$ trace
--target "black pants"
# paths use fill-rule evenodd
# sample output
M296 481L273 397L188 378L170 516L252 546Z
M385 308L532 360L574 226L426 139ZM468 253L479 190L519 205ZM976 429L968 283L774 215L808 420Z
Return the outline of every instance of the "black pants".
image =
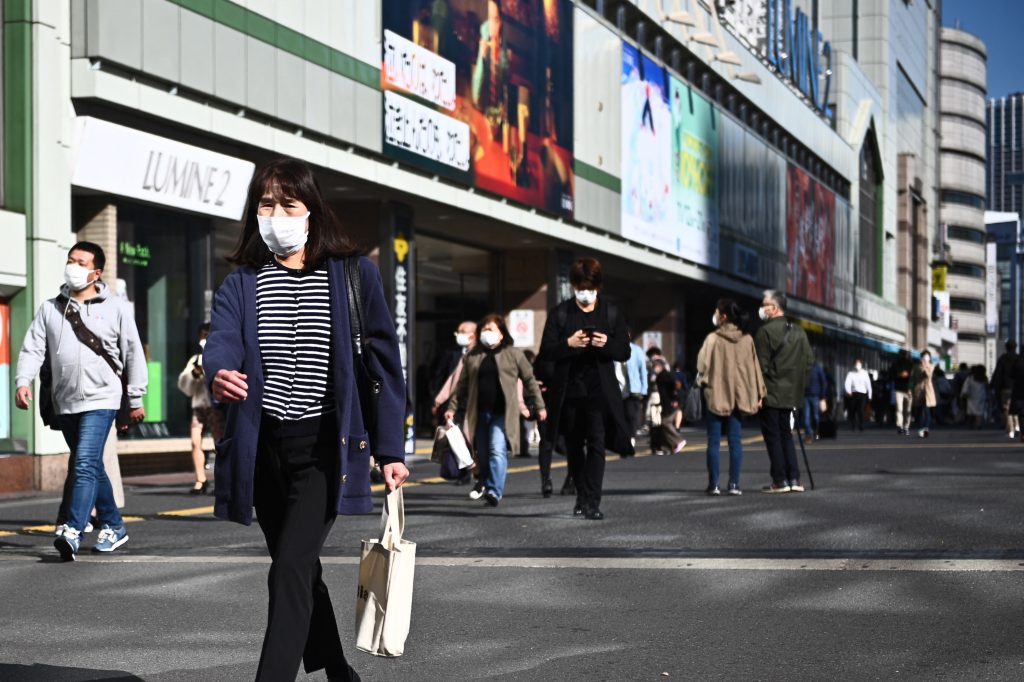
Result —
M599 401L588 399L567 400L563 408L563 419L569 468L569 473L573 476L577 491L577 504L584 508L598 508L601 502L605 461L605 411Z
M644 397L641 395L630 395L624 399L624 408L626 423L627 427L632 430L628 437L633 438L642 426L644 414Z
M550 479L552 458L555 444L550 437L550 431L547 426L547 422L538 422L538 428L540 436L540 442L538 448L538 460L541 479L542 483Z
M793 412L792 408L781 408L763 407L759 413L760 425L770 460L770 473L773 484L781 486L793 482L797 482L800 478L800 472L793 441L790 423L790 417Z
M330 596L323 580L319 554L335 520L336 445L337 433L333 423L324 425L319 435L286 437L275 433L272 420L264 419L258 453L255 492L255 505L260 526L265 536L272 562L268 577L269 597L268 621L256 680L260 682L294 681L302 659L307 673L325 668L330 678L348 679L350 669L344 656Z
M865 406L867 401L867 395L864 393L853 393L847 397L847 409L852 429L863 431Z

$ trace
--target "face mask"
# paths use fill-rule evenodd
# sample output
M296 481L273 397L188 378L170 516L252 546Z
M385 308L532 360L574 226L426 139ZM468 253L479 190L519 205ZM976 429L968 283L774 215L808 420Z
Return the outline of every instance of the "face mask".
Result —
M68 263L65 268L64 277L65 282L72 291L80 291L86 288L90 284L89 277L93 271L86 268L75 263Z
M282 257L291 255L305 245L308 237L306 222L310 215L309 211L303 216L263 216L257 215L257 219L261 236L272 253Z
M923 356L922 357L922 362L926 364L930 364L931 359L929 355L925 355Z
M206 344L207 340L204 338L199 341L199 344L200 348L204 348Z
M456 333L456 343L461 347L468 347L471 343L471 335L467 333Z
M859 363L855 363L854 367L855 369L855 370L859 371L862 369L862 365Z
M587 306L596 302L597 298L597 290L577 290L575 293L575 299L582 305Z
M502 341L502 336L500 332L491 330L485 330L480 335L480 339L483 344L490 348L496 347Z
M769 319L765 307L760 307L758 313L759 317L762 321L766 321Z
M718 327L720 326L720 318L717 312L717 310L713 315L712 322L713 326L717 328Z

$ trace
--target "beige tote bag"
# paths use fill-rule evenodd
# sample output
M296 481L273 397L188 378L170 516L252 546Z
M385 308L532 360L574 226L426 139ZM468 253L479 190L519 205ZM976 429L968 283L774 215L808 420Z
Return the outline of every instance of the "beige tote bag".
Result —
M382 518L379 539L363 540L360 560L356 614L356 648L374 655L394 657L402 655L410 627L415 561L416 544L404 539L404 503L402 489L398 489L386 496Z

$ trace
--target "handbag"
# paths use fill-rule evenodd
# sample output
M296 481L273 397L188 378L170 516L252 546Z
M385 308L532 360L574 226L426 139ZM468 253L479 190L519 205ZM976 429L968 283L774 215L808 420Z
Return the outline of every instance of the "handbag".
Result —
M379 409L379 400L383 385L380 375L372 366L371 359L363 331L365 327L365 314L362 294L358 255L345 259L344 265L353 349L355 360L354 364L358 391L364 424L368 433L375 435Z
M700 421L703 415L703 390L700 381L702 377L698 376L691 387L687 391L684 403L684 418L686 422L691 423Z
M75 335L83 344L102 358L120 379L122 388L121 403L115 417L115 423L119 431L126 431L133 423L130 417L132 411L127 389L127 379L124 369L119 369L117 364L105 349L101 340L87 327L82 319L79 310L70 308L68 299L62 294L55 299L55 305L64 311L63 316L70 324ZM52 391L52 375L50 390ZM52 395L50 403L52 410Z
M356 645L359 650L375 655L393 657L402 655L410 628L416 548L416 544L404 539L405 520L402 487L386 496L382 515L379 539L362 540L356 611Z
M447 424L446 439L448 444L455 456L457 462L460 469L471 467L474 463L474 458L465 435L460 427L451 422Z

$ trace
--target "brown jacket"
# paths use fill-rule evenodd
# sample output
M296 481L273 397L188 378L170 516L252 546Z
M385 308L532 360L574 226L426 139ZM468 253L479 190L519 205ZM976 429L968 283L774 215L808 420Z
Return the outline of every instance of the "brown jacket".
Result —
M760 401L767 395L767 391L756 352L753 338L730 322L726 322L718 329L707 336L698 356L697 367L701 383L705 388L705 397L708 411L719 416L728 416L736 410L747 416L758 412Z
M538 411L546 408L530 363L519 349L508 346L496 352L495 357L501 386L505 401L505 431L512 453L518 453L520 445L520 402L517 384L521 379L526 403ZM479 370L484 357L484 351L467 353L463 360L464 369L461 373L448 409L456 413L460 405L464 405L466 414L463 429L469 441L473 442L478 416Z
M935 389L932 381L935 365L930 362L926 364L922 362L915 368L913 376L916 382L914 390L914 400L915 404L919 405L923 404L928 407L935 407L937 403Z

